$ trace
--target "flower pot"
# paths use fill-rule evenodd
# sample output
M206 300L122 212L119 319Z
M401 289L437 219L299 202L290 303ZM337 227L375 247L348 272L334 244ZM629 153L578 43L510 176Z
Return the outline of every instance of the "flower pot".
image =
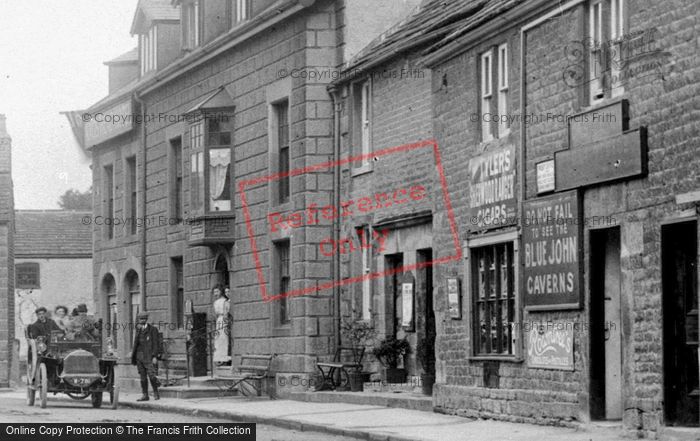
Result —
M350 390L353 392L362 392L363 390L365 375L360 372L352 371L348 373L350 386Z
M407 371L402 368L386 368L385 373L386 378L386 382L390 384L405 383L407 378Z
M435 374L421 374L421 381L422 393L425 395L432 396L433 390L433 386L435 382Z

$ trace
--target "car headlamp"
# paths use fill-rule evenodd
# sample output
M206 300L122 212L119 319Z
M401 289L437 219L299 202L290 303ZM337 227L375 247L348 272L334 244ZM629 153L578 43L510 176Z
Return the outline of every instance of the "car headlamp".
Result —
M36 339L37 341L37 345L36 343L38 353L42 353L46 352L47 348L47 345L45 341L45 337L44 336L40 336Z

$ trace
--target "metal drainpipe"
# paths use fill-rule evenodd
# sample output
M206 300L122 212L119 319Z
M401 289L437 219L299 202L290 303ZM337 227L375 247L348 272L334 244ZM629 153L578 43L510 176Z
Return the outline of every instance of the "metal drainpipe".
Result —
M332 276L335 282L333 290L334 308L334 336L336 349L341 346L340 325L340 286L338 285L340 274L340 258L339 253L334 253L332 268ZM341 106L339 94L339 89L334 88L330 90L333 102L334 114L334 151L333 162L338 161L340 154L340 118ZM333 195L335 207L340 207L340 179L341 175L339 166L335 166L333 171L334 175ZM338 218L334 218L333 225L333 237L337 244L340 236L340 223Z
M138 103L140 108L142 117L141 122L142 170L143 169L142 181L141 214L142 219L146 219L146 193L147 189L146 176L147 153L146 138L146 122L145 118L146 112L146 106L144 101L135 93L133 96L134 100ZM141 238L141 290L142 294L141 303L141 310L146 311L146 263L147 241L146 231L147 223L142 221Z

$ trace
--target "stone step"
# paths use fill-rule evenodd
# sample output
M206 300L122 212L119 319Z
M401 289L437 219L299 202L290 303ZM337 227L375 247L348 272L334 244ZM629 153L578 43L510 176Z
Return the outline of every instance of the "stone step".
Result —
M322 391L320 392L292 392L289 397L290 399L307 402L328 403L341 403L365 405L399 408L429 412L433 412L433 404L432 397L420 394L404 392L351 392L329 391Z
M177 398L181 399L198 398L208 398L225 397L238 396L239 394L237 390L229 390L224 387L210 386L192 386L188 388L187 386L171 386L169 387L163 387L159 390L161 397L168 398Z

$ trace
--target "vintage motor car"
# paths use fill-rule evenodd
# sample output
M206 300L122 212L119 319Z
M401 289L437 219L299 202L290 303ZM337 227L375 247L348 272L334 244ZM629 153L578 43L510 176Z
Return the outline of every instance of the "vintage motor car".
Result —
M38 391L41 408L46 408L48 393L64 393L74 399L79 400L91 397L92 406L96 408L102 407L103 393L109 393L110 408L117 409L119 389L116 383L114 367L118 359L112 348L111 339L107 339L104 350L101 332L101 322L97 322L94 333L79 333L75 334L53 331L48 339L43 335L32 339L29 330L25 330L28 343L27 376L27 405L33 406Z

